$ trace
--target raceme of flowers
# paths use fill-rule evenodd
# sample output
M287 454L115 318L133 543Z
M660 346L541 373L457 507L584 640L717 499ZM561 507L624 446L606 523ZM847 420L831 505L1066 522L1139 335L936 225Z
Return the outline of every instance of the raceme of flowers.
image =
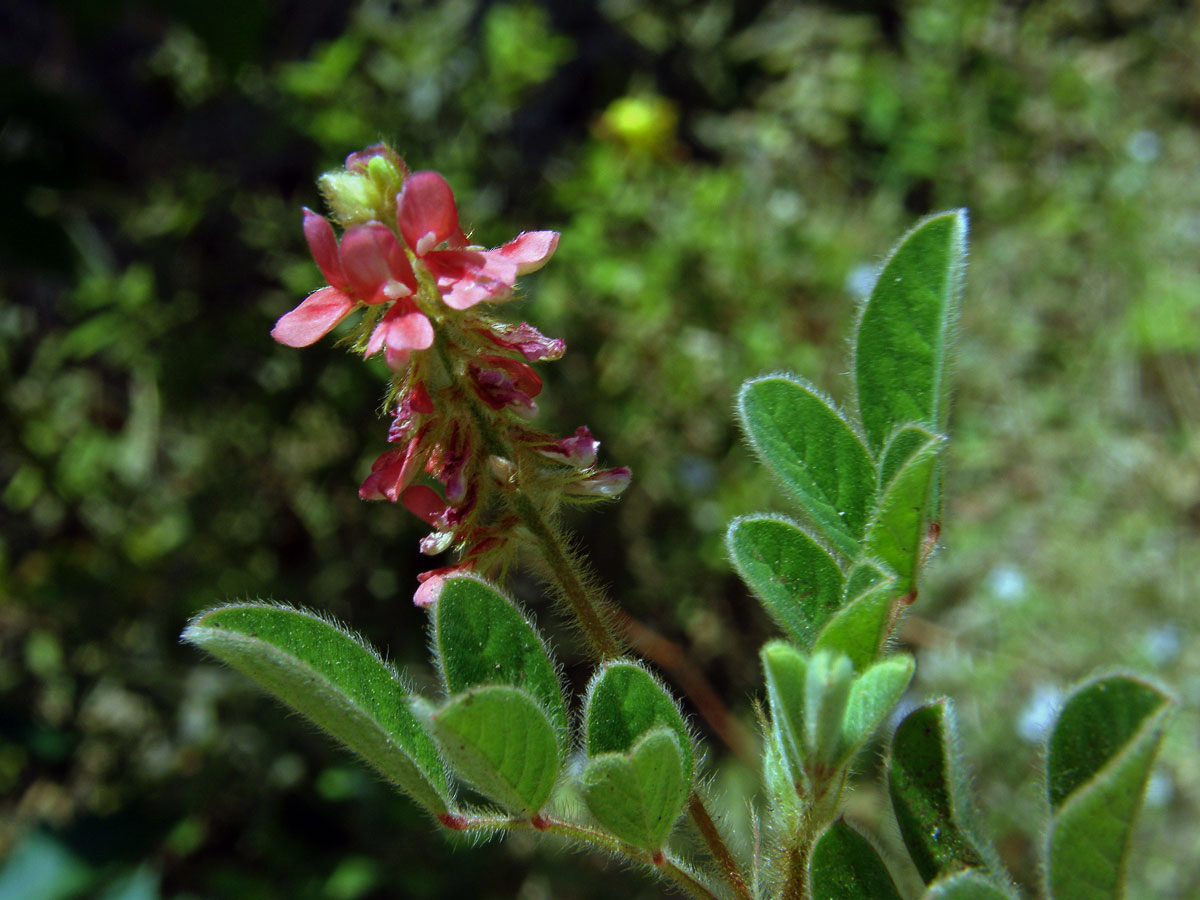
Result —
M325 175L320 184L336 221L343 226L340 242L330 220L305 208L302 228L313 257L328 283L279 319L271 335L289 347L311 346L358 310L364 314L347 341L367 359L381 352L392 374L390 449L378 457L358 493L364 499L398 501L435 530L421 542L421 551L433 555L454 548L460 556L455 564L421 573L416 602L431 602L443 574L472 570L494 578L525 539L514 504L520 492L547 514L560 502L615 498L629 485L629 468L596 469L598 443L585 425L562 440L529 426L543 382L529 363L556 360L566 351L563 341L546 337L530 324L494 320L480 305L510 300L518 277L541 268L556 251L560 235L552 231L527 231L494 250L470 245L461 225L453 192L441 174L429 171L411 173L389 146L376 145L347 158L345 168Z

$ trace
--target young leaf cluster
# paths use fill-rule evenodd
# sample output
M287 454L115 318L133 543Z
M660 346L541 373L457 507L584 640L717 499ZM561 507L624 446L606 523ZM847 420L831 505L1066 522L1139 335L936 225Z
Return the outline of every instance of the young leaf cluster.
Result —
M853 900L902 897L874 844L839 817L841 797L855 756L891 714L913 678L913 660L886 652L901 613L918 597L921 568L938 539L951 338L957 316L966 248L966 214L960 210L925 219L893 250L861 312L853 345L852 410L839 410L816 386L789 374L749 380L739 394L738 415L753 449L799 507L799 518L760 514L736 519L726 535L730 559L787 639L768 642L761 654L767 695L763 761L771 839L758 862L766 897ZM1051 818L1046 857L1047 895L1056 900L1115 900L1119 897L1131 825L1171 704L1162 692L1133 678L1118 676L1086 685L1071 696L1050 741L1048 778ZM995 852L975 829L949 699L915 708L896 728L886 768L888 794L905 850L932 898L970 900L1015 896Z

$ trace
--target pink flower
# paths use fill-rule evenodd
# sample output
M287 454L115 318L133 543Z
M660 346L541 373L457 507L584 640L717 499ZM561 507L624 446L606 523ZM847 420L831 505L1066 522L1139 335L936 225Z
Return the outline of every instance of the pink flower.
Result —
M465 475L466 466L473 455L464 430L454 423L449 438L436 454L436 460L431 457L427 470L444 485L446 499L449 503L457 505L462 503L467 496L468 484Z
M372 472L364 481L359 490L360 498L366 500L387 499L395 503L420 471L423 465L426 449L422 446L428 430L427 425L401 449L390 450L378 457L372 466Z
M550 444L534 447L538 452L551 459L583 470L595 464L600 442L594 438L587 426L580 426L573 435Z
M426 608L432 606L439 597L444 585L446 575L464 573L469 570L462 566L450 566L424 572L419 574L417 578L420 585L414 595L414 604L419 607Z
M560 339L548 338L535 328L527 323L516 324L494 323L482 331L492 342L505 349L520 353L530 362L553 361L561 358L566 351L565 342Z
M408 510L428 524L439 530L448 530L450 524L448 520L451 509L445 501L431 488L425 485L413 485L406 488L401 495L401 501Z
M542 381L531 367L520 361L498 356L482 356L487 365L469 364L468 369L477 395L492 408L498 410L506 407L523 416L532 416L538 409L532 399L542 391Z
M423 350L432 346L434 339L434 329L428 318L416 308L415 303L408 297L396 302L375 327L368 341L364 354L367 359L384 348L386 361L391 370L400 371L407 364L411 350Z
M397 219L400 232L408 246L434 277L444 302L453 309L464 310L484 301L504 299L510 294L518 276L541 268L557 248L559 236L554 231L526 232L499 248L487 251L468 249L466 238L461 228L452 189L440 174L430 171L413 173L405 180L397 201Z
M407 440L419 421L418 415L431 414L436 410L422 381L416 381L408 390L404 391L399 400L388 435L388 442L399 443Z
M329 283L328 287L317 290L295 308L280 318L271 333L278 342L294 347L308 346L328 333L360 303L377 304L409 297L417 290L417 282L403 248L389 229L380 222L370 222L345 229L340 246L328 220L305 208L304 213L304 232L315 261Z
M564 489L564 493L583 498L606 499L615 499L627 488L631 480L632 475L630 467L621 467L603 470L571 484Z

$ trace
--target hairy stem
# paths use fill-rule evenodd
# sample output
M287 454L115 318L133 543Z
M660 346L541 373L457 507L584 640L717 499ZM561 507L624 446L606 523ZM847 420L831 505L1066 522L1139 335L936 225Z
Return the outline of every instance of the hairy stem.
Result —
M566 548L562 537L526 494L522 493L515 497L514 507L522 522L535 538L545 564L570 607L594 654L602 661L621 656L622 646L614 635L604 608L603 600L589 588L580 563Z
M813 851L818 835L836 816L839 804L849 773L848 767L844 767L816 785L808 806L803 815L803 821L796 839L788 851L787 879L779 900L811 900L811 889L809 874Z
M533 536L552 580L559 588L567 602L594 656L601 661L619 657L624 649L614 632L602 597L589 585L583 565L567 548L565 540L557 528L549 521L529 495L518 484L518 491L506 498L523 524ZM469 408L489 453L508 459L514 459L514 451L496 430L485 411L474 401Z
M688 807L689 815L699 831L722 874L740 900L752 900L752 896L741 873L740 868L724 840L698 792L693 790L688 799Z
M673 882L685 893L700 900L722 900L721 896L684 862L665 852L653 854L621 841L598 829L550 816L538 815L534 820L518 817L478 816L459 814L453 821L452 830L463 832L485 832L527 830L558 835L574 844L638 862Z

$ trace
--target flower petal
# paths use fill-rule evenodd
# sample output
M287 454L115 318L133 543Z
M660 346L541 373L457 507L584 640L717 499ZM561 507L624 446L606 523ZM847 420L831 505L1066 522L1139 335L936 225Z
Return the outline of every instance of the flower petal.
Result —
M437 527L444 524L444 517L448 509L447 504L434 490L426 485L412 485L404 490L400 498L402 503L408 510L431 526Z
M446 575L455 574L467 571L466 567L458 566L449 566L422 573L417 576L420 585L414 595L414 605L421 607L430 607L436 602L444 586Z
M372 465L372 472L364 481L359 490L360 498L366 500L386 499L395 502L400 498L401 494L411 483L422 467L426 448L422 445L429 427L425 427L402 449L398 448L384 452Z
M551 459L582 469L595 465L600 442L594 438L587 426L580 426L572 436L561 439L553 443L536 447L537 452Z
M483 333L499 346L522 354L528 362L551 361L561 358L566 351L565 342L561 339L547 337L537 329L527 323L514 324L506 323L493 323Z
M393 279L391 265L398 241L390 230L380 222L370 222L347 229L343 236L340 255L343 269L350 287L355 296L367 303L377 303L396 298L387 296L384 291Z
M559 233L552 231L522 232L513 240L490 252L516 264L518 275L531 273L543 267L557 249L560 237Z
M279 318L271 332L271 336L277 341L291 347L305 347L314 343L334 328L355 306L354 300L334 287L327 287L314 292L295 308Z
M345 291L347 285L339 255L337 239L330 223L323 217L306 208L303 212L303 229L310 251L322 273L330 285Z
M598 499L615 499L629 486L632 475L630 468L623 466L597 472L581 480L568 485L565 489L565 493L579 497L586 497Z
M453 243L465 243L461 231L453 192L446 180L438 173L430 171L416 172L406 178L397 200L397 214L400 231L406 242L419 257L423 257L444 241L449 240Z
M411 311L394 317L391 322L386 339L386 345L395 350L419 350L428 349L434 342L434 329L429 319L420 311Z

